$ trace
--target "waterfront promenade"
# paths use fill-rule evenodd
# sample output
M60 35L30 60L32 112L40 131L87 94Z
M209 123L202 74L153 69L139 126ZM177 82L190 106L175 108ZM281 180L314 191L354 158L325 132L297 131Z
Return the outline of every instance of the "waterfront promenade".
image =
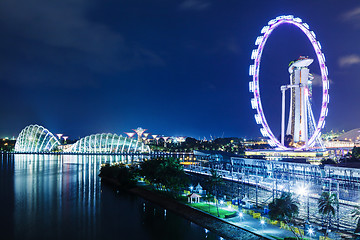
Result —
M248 196L247 201L253 205L258 205L257 212L262 212L262 208L266 207L273 197L275 193L274 184L269 184L265 181L260 182L252 176L248 175L241 178L238 177L239 172L232 172L224 170L219 170L219 172L222 176L223 179L227 181L229 186L232 183L246 185L246 192L239 192ZM230 220L232 223L249 230L259 232L267 236L284 237L294 237L292 232L281 228L280 223L276 225L269 224L266 220L262 225L260 220L262 217L266 217L266 214L261 213L261 217L258 219L254 219L253 216L244 213L242 218L238 217ZM312 229L312 235L305 231L305 236L317 239L323 235L318 229L321 224L321 216L318 215L317 202L318 196L314 195L306 205L306 199L302 196L298 196L300 203L298 220L303 223L307 217L307 211L311 212L310 213ZM341 206L339 211L341 215L341 223L340 227L344 230L346 226L347 231L342 230L341 233L332 232L328 235L330 239L353 239L353 233L355 221L350 217L352 209L357 205L354 202L352 205L346 204L342 201L339 202ZM186 172L202 176L211 176L209 168L189 165L184 168ZM335 220L332 227L338 227L337 223ZM233 192L227 192L226 194L230 197ZM282 192L279 189L278 192Z

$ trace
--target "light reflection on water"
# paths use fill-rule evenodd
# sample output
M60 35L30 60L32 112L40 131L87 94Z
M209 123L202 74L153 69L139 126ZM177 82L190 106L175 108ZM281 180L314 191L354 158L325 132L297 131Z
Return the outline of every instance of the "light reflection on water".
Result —
M122 162L127 163L140 160L135 157L123 156L79 155L18 155L1 155L0 170L0 208L1 216L0 229L6 239L98 239L102 238L107 239L113 238L128 239L185 239L220 239L216 235L172 213L154 205L136 196L114 190L110 187L102 184L98 176L99 168L102 163Z

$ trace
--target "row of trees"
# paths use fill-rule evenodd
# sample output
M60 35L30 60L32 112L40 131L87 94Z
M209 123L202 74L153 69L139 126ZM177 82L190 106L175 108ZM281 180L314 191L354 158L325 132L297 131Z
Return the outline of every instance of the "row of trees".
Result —
M173 158L166 158L160 157L142 162L139 166L133 165L128 166L120 163L111 165L109 164L105 164L101 167L99 176L115 180L124 188L134 187L141 176L150 182L160 188L164 188L173 195L178 196L181 191L189 186L189 178L185 173L179 159ZM212 195L205 196L210 199L214 197L218 198L219 188L222 183L222 176L215 170L211 170L211 175L207 180L209 187L209 191ZM216 205L218 210L218 204L216 200Z
M180 189L187 185L188 179L184 173L183 168L178 159L172 158L157 158L142 162L140 165L132 165L128 166L120 163L112 165L106 164L101 167L99 176L104 177L108 179L116 180L120 185L120 187L127 188L134 187L140 177L143 177L150 182L156 185L161 186L165 186L166 190L175 194L178 194Z
M275 198L269 205L269 215L270 219L282 221L289 226L290 230L293 232L297 239L302 239L301 233L297 233L294 228L295 223L295 219L299 213L299 203L297 199L293 197L292 193L283 192L279 198ZM323 192L318 200L318 211L323 217L325 226L324 233L326 239L328 232L328 230L331 225L331 221L334 216L335 218L336 209L339 203L336 193L327 192ZM360 213L360 209L357 210L359 211L352 216L358 220L358 227L359 225Z
M4 139L0 139L0 151L10 152L14 150L14 145L15 147L16 140Z
M180 163L179 159L173 158L158 158L154 159L145 161L140 164L140 174L147 180L152 183L164 186L171 193L177 196L182 188L184 188L188 183L188 179L184 172L183 167Z
M135 166L127 166L123 164L119 163L114 165L106 164L101 167L99 177L104 177L108 179L115 180L120 184L120 187L125 188L130 188L135 186L138 178L140 175L139 169Z

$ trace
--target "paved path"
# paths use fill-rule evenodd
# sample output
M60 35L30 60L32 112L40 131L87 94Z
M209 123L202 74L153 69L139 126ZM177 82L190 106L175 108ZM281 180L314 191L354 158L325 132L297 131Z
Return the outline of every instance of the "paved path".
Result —
M277 226L265 223L263 225L261 224L259 219L255 219L251 216L247 214L243 214L242 218L238 217L232 218L228 220L230 222L240 227L250 230L254 232L257 232L263 235L271 237L277 237L281 238L290 237L294 237L294 234L290 231L283 229L281 229Z

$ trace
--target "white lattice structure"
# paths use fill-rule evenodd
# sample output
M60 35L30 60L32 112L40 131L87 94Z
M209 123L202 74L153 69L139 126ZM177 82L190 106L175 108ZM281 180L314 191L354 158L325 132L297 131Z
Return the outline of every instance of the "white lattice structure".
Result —
M143 153L150 152L150 148L143 143L136 140L137 139L126 137L116 135L118 134L105 133L100 134L96 134L84 137L79 140L75 143L69 148L63 151L74 153L125 153L123 154L130 153Z
M36 125L29 125L22 130L19 135L16 142L15 147L15 152L31 152L35 153L42 152L49 152L55 149L60 143L56 137L48 130L42 126Z

